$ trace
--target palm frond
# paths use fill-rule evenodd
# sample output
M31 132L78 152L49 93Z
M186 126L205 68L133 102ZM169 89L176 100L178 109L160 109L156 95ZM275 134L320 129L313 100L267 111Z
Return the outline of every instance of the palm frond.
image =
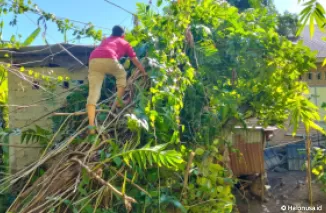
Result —
M135 164L142 168L146 169L147 167L152 166L155 164L159 166L159 167L163 167L162 166L167 168L178 169L181 164L184 163L181 153L180 153L175 150L164 150L167 146L169 144L161 144L163 145L158 145L153 147L149 147L148 145L140 149L130 150L119 154L127 165Z

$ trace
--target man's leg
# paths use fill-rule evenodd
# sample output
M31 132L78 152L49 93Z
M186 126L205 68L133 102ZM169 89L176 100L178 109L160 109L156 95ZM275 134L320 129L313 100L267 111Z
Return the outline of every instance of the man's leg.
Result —
M125 93L125 87L121 86L117 86L117 98L116 103L117 107L122 107L123 103L124 105L123 98L123 97Z
M111 60L110 73L108 73L112 75L116 78L117 94L116 105L117 107L121 107L124 105L123 98L123 97L125 93L125 89L127 82L127 76L126 71L125 71L123 66L116 60Z
M96 108L96 104L99 100L101 91L102 85L105 75L104 73L95 71L93 70L98 70L96 66L98 66L95 61L94 63L90 63L90 68L88 77L89 85L89 92L87 102L87 110L89 122L90 133L93 134L95 133L95 122Z
M91 104L87 104L87 110L89 122L89 126L95 126L95 121L96 109L96 105Z

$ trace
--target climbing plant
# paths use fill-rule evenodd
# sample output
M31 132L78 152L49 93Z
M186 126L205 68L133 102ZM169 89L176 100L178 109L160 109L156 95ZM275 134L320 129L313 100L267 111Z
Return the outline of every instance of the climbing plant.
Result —
M4 133L7 128L8 130L8 121L9 123L8 114L8 110L7 106L8 102L8 86L7 73L6 73L4 68L0 66L0 142L6 144L8 144L8 137L6 137L7 133ZM4 146L0 146L0 170L1 174L0 175L0 179L4 177L4 175L3 174L7 172L9 163L8 164L9 158L9 151L8 147ZM5 207L7 206L7 201L6 197L9 195L5 194L0 194L0 211L5 211Z
M86 140L75 140L81 131L78 126L85 118L62 128L73 115L57 122L59 131L74 130L59 142L65 147L73 140L75 146L81 147L78 151L64 154L53 165L57 170L49 170L40 181L57 180L55 184L37 184L27 193L32 200L17 198L11 209L29 211L36 208L42 197L32 198L41 191L47 197L43 200L49 205L43 205L45 212L59 212L63 209L80 212L123 212L132 210L136 212L157 212L178 210L184 212L232 212L235 204L234 197L231 192L235 180L223 157L224 151L231 144L228 138L235 125L245 125L245 121L250 118L258 118L258 123L265 126L270 124L282 127L289 117L295 132L301 122L318 130L323 131L316 123L319 119L318 108L302 95L309 92L306 84L298 80L300 76L315 66L315 54L299 43L295 45L275 31L277 20L266 8L250 9L241 13L227 3L210 0L184 0L180 1L167 1L162 14L157 13L147 4L137 4L137 15L140 22L125 38L138 50L146 49L147 70L149 74L149 86L137 89L134 102L123 119L118 115L110 118L117 123L104 130L107 134L99 134L97 140L91 144ZM78 93L72 93L69 111L73 111L76 105L79 110L78 100L85 92L85 87ZM60 180L54 171L60 171L63 177L74 177L67 180ZM86 160L70 156L84 156L89 157L89 153L96 153ZM28 6L19 4L18 10L28 10ZM59 26L64 31L72 25ZM54 150L53 158L64 148L58 150ZM157 1L157 7L161 7L164 1ZM125 65L128 70L132 70L127 61ZM58 197L62 195L61 199L54 198L52 192ZM33 174L30 169L25 174ZM63 191L69 194L56 194ZM94 184L95 179L100 185ZM61 164L57 162L70 162Z
M326 155L325 150L324 150L320 148L313 149L312 157L313 155L312 168L312 172L317 178L318 182L322 183L323 187L320 189L323 190L325 193L326 191L326 175L325 171L326 161Z

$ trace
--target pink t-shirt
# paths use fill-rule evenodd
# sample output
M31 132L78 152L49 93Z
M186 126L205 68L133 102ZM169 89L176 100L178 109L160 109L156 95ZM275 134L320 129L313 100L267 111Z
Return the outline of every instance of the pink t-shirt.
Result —
M90 56L90 59L97 58L107 58L118 59L118 60L125 56L127 56L131 58L136 57L136 54L131 46L124 38L120 37L111 36L102 41L102 43L93 51L92 52Z

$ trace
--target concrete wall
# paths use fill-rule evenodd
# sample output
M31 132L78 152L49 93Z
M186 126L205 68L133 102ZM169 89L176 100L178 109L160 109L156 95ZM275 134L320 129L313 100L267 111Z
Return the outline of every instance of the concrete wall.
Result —
M322 108L321 107L323 103L326 103L326 82L324 86L309 86L310 93L311 97L311 101L317 106L319 107L319 112L321 116L321 118L324 118L326 115L326 111Z
M306 82L309 86L310 92L310 97L312 102L319 107L321 107L323 102L325 102L326 103L326 66L323 67L321 63L317 63L317 69L305 74L306 75L302 76L302 80ZM323 118L326 114L325 110L320 108L320 114Z
M42 89L36 89L29 83L23 80L10 72L8 76L9 84L9 105L28 106L21 108L11 106L9 112L9 124L10 128L18 128L23 130L27 128L34 128L35 123L36 124L51 131L52 123L48 116L44 115L50 114L61 106L66 101L65 99L69 93L68 90L78 85L70 83L69 89L58 86L55 92L55 100L47 101L40 101L51 96ZM11 146L10 151L10 169L12 173L14 173L30 164L39 158L40 148L34 148L39 144L28 145L28 148L13 147L18 144L21 146L21 135L11 136L10 141ZM37 68L32 68L34 71L55 77L60 76L68 76L72 80L83 80L85 83L87 79L87 69L78 70L71 72L64 68L35 67ZM32 123L36 119L41 118L38 122ZM39 84L42 85L42 80ZM45 116L44 119L40 117Z
M306 73L306 74L302 76L302 80L307 82L309 86L326 86L326 66L323 67L321 63L319 63L317 64L317 68L316 70L312 70L310 73Z

